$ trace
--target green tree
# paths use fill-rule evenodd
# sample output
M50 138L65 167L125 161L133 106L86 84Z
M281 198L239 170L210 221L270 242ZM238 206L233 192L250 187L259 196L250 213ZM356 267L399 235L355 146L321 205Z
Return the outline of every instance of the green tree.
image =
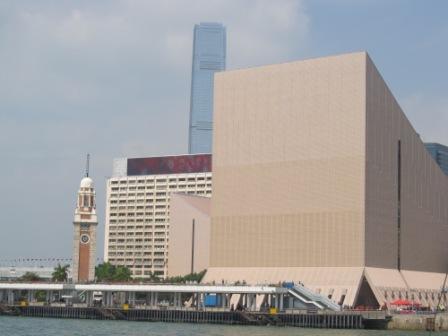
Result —
M204 276L206 272L206 270L203 270L203 271L196 273L192 273L185 276L184 277L185 282L188 281L194 281L198 283L201 281Z
M124 266L117 266L113 265L107 262L97 265L95 269L95 274L97 281L101 282L105 281L107 282L120 281L122 282L131 280L131 273L130 269Z
M193 273L183 276L181 276L169 277L164 280L165 283L186 283L187 281L192 282L197 282L199 283L202 279L206 272L206 270L204 270L202 271L197 273Z
M27 272L18 279L21 281L28 281L32 282L37 281L41 281L41 279L38 274L37 274L33 272Z
M52 274L52 280L58 282L66 282L68 278L68 271L69 265L67 264L63 266L58 263L58 264L55 268L53 273Z
M97 281L112 281L114 273L115 273L115 266L109 263L110 262L105 262L101 264L100 264L95 267L95 274Z
M37 290L39 291L36 291L34 296L38 303L39 302L44 302L46 299L46 291L41 290Z
M127 281L131 280L132 276L130 269L124 266L117 266L115 269L115 273L113 277L113 280L116 281Z

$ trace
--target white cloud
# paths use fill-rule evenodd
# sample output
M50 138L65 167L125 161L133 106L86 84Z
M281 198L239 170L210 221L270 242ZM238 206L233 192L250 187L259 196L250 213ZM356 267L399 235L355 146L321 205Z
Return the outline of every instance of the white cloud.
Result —
M0 166L0 175L10 177L3 187L9 194L0 193L0 203L9 208L3 217L8 224L6 236L20 235L24 241L29 241L27 254L58 256L70 256L71 219L76 188L82 173L84 154L88 151L93 154L93 173L96 178L100 219L104 211L104 176L109 176L113 157L173 154L185 151L187 137L193 25L202 21L219 21L227 27L228 65L233 68L285 61L299 57L306 53L309 19L301 0L164 0L158 1L136 0L116 0L102 1L2 0L0 4L0 118L0 153L7 163ZM61 235L59 241L46 247L40 243L48 230ZM0 245L0 255L12 256L17 252L12 242L5 242ZM22 178L27 175L27 197L24 202ZM49 192L47 181L53 181ZM27 211L19 211L24 205Z
M12 38L0 43L0 51L6 72L2 75L8 79L0 83L2 89L0 95L9 99L31 99L49 94L62 99L91 101L115 90L116 82L129 81L127 89L136 84L129 76L139 77L139 73L151 74L151 78L143 78L148 85L153 81L163 81L166 75L185 79L190 71L193 24L202 21L221 21L228 27L228 64L230 68L237 68L290 60L304 54L306 48L309 20L300 0L284 0L280 1L262 0L247 1L199 0L188 2L183 0L153 1L124 1L114 0L92 6L88 3L62 2L55 10L53 1L46 6L44 1L39 2L40 6L19 6L12 12L4 33Z

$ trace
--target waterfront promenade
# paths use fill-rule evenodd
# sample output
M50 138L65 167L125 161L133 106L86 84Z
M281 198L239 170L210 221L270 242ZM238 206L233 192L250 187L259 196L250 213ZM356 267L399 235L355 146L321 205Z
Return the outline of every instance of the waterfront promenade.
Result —
M52 318L90 319L105 320L116 320L161 322L200 323L234 325L277 326L283 326L311 328L346 329L361 329L365 328L384 329L388 319L385 312L318 312L311 313L303 311L280 313L236 311L226 311L214 309L203 309L205 310L161 308L151 309L88 307L46 306L0 306L0 315Z
M359 329L368 327L384 328L388 315L384 312L370 312L340 311L340 307L329 304L327 299L316 296L307 296L309 291L301 287L229 285L206 285L196 284L178 285L156 284L73 284L51 283L0 283L0 314L14 316L64 318L111 320L149 321L223 324L292 326L297 327Z
M304 288L289 288L281 286L213 285L192 284L184 285L154 284L79 284L2 282L0 286L0 315L35 317L110 320L193 323L204 323L228 325L287 326L309 328L346 329L363 329L438 330L448 330L448 316L440 313L434 323L434 315L430 312L409 315L391 314L387 311L332 310L330 305L326 307L323 298L302 296L309 292Z

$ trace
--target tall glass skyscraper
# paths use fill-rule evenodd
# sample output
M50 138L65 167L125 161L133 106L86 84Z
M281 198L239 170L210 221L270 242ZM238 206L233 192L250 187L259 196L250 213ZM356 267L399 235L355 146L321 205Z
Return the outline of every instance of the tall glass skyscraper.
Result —
M190 103L189 140L189 154L206 153L211 153L212 148L213 108L213 81L215 72L225 70L226 64L226 29L222 24L216 23L201 23L194 26L194 38L192 68L191 94Z
M430 154L439 165L446 175L448 175L448 147L437 143L425 143L425 146Z

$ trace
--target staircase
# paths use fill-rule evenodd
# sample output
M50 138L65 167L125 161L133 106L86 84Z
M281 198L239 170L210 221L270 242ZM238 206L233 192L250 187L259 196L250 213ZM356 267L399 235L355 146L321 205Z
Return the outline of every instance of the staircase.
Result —
M340 306L329 299L325 296L316 293L308 289L303 285L293 286L293 287L289 289L289 293L294 297L304 303L307 307L311 308L314 307L320 310L327 309L334 311L339 311L341 310Z
M109 309L101 308L94 308L95 310L98 314L100 316L104 319L111 320L116 320L117 318Z
M115 317L116 319L123 320L127 320L127 316L123 314L120 310L114 309L116 310L112 310L111 312Z
M249 313L242 311L238 312L237 312L240 317L241 320L245 322L245 324L252 325L263 325L266 324L262 321L255 318L254 317L254 316Z

